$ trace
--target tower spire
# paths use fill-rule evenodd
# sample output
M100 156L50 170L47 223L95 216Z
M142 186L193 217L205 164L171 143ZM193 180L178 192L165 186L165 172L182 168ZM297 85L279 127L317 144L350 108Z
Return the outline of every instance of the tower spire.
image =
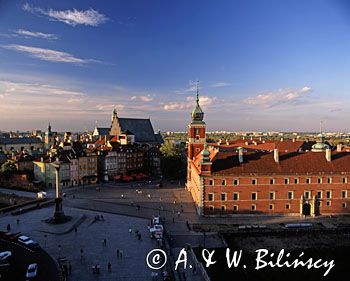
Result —
M196 101L198 105L199 103L199 82L197 79L196 86Z

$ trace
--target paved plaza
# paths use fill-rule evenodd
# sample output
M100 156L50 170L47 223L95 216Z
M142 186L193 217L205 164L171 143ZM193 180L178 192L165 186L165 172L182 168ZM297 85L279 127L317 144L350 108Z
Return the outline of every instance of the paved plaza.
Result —
M148 220L104 213L97 213L92 211L82 210L71 208L65 208L65 212L73 217L71 222L63 225L49 225L42 221L52 215L54 209L49 207L35 211L26 213L20 216L5 216L0 219L0 228L4 230L9 222L14 233L20 231L26 234L39 243L53 258L64 257L71 263L72 269L72 275L68 276L68 280L152 280L151 275L151 271L147 266L145 262L146 255L149 251L157 246L155 240L150 239L147 227ZM101 274L92 274L92 266L99 264L101 268ZM77 232L73 229L69 229L76 222L82 219L83 215L87 216L77 228ZM138 240L134 233L138 229L142 236L142 241ZM104 220L95 220L96 215L103 215ZM117 248L122 253L122 257L117 257ZM111 272L107 271L109 261L111 264ZM129 228L134 229L132 234L129 233ZM102 242L105 238L107 242L105 246ZM45 269L41 269L41 274L44 274ZM18 217L20 221L18 225L16 221ZM81 256L81 249L83 249L83 253Z

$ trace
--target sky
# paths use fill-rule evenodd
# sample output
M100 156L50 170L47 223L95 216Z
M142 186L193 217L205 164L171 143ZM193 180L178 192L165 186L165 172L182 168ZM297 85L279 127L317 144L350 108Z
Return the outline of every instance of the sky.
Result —
M124 1L60 0L30 0L24 1L0 0L0 130L22 130L45 129L50 121L54 130L63 131L81 131L110 125L111 111L116 108L120 117L151 118L155 130L170 131L186 131L195 101L195 81L199 81L200 103L204 111L208 130L245 131L317 131L321 119L325 131L350 131L350 3L345 0L252 0L248 1L224 0L219 1L199 0L132 0Z

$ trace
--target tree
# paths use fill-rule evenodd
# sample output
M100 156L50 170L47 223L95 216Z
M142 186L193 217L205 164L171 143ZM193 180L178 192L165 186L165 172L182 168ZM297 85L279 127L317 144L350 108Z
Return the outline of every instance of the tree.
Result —
M172 179L179 179L184 177L184 171L186 168L186 160L184 150L184 146L182 143L178 144L172 140L166 140L160 149L162 153L161 164L162 174L165 178Z
M11 176L16 170L16 166L13 161L7 161L1 165L0 171L0 175L1 175L7 178Z

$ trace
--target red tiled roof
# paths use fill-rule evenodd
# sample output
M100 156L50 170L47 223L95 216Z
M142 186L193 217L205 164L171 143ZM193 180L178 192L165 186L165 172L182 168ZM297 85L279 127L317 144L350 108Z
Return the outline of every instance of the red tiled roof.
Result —
M328 162L325 157L325 152L302 152L280 153L279 163L274 162L273 153L265 152L244 153L244 161L241 165L239 162L237 153L223 152L218 152L215 156L212 162L212 173L219 175L238 175L261 174L318 174L323 173L327 174L336 173L350 173L350 153L346 152L332 152L332 161Z

